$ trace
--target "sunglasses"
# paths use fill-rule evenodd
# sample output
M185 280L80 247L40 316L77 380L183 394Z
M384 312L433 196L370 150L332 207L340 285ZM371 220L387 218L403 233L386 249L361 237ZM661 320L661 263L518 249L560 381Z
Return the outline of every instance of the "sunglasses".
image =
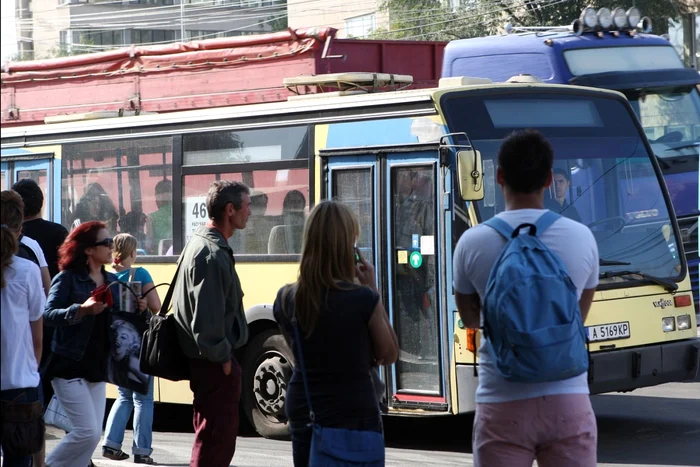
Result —
M91 246L97 247L98 246L102 246L113 247L114 243L114 240L111 238L107 238L103 240L95 243Z

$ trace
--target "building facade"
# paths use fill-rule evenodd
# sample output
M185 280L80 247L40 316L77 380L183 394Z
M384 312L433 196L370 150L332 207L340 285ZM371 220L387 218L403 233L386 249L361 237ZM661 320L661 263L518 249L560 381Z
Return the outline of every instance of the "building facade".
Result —
M289 26L293 28L312 27L332 27L338 30L337 38L365 38L378 29L389 29L389 13L380 9L381 0L288 0L288 12Z
M133 44L148 45L183 40L187 41L201 39L263 33L286 28L286 3L279 0L66 0L15 0L18 49L20 57L38 59L77 53L108 50Z

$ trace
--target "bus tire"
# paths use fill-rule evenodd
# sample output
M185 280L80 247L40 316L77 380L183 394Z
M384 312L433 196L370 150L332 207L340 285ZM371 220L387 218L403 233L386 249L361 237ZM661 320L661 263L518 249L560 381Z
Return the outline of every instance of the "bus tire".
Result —
M291 377L293 365L293 355L283 336L276 329L268 329L254 336L247 346L243 359L243 365L241 405L248 420L256 431L265 438L290 440L289 426L285 412L286 390L288 381Z

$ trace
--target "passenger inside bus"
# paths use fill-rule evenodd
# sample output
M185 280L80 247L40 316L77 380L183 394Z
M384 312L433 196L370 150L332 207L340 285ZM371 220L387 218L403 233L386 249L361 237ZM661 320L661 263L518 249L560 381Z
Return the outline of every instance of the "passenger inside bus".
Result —
M553 195L550 191L550 198L545 198L545 207L551 210L575 221L581 222L581 218L575 206L571 203L567 203L566 199L571 185L571 175L566 169L556 168L553 171L553 178L552 187Z
M100 183L94 182L89 185L77 205L71 229L87 221L101 221L106 223L108 230L116 233L119 215L113 203Z
M147 237L147 251L152 254L163 255L168 250L172 243L172 182L167 179L163 179L156 184L155 189L155 198L157 210L148 216L146 225Z

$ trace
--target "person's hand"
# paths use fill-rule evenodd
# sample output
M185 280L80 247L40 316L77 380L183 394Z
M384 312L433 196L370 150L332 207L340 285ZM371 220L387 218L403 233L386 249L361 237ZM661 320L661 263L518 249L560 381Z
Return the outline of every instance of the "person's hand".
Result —
M100 301L96 301L91 295L84 303L80 305L78 316L80 318L87 315L97 315L103 312L106 308L106 304Z
M231 374L232 370L232 364L231 360L230 360L225 363L222 364L222 368L225 376L229 376Z
M138 310L142 312L147 309L147 300L144 298L139 298L137 299L138 305Z
M356 271L356 275L361 284L366 285L376 291L376 279L375 270L373 266L365 260L361 253L357 250L361 261L355 267Z

